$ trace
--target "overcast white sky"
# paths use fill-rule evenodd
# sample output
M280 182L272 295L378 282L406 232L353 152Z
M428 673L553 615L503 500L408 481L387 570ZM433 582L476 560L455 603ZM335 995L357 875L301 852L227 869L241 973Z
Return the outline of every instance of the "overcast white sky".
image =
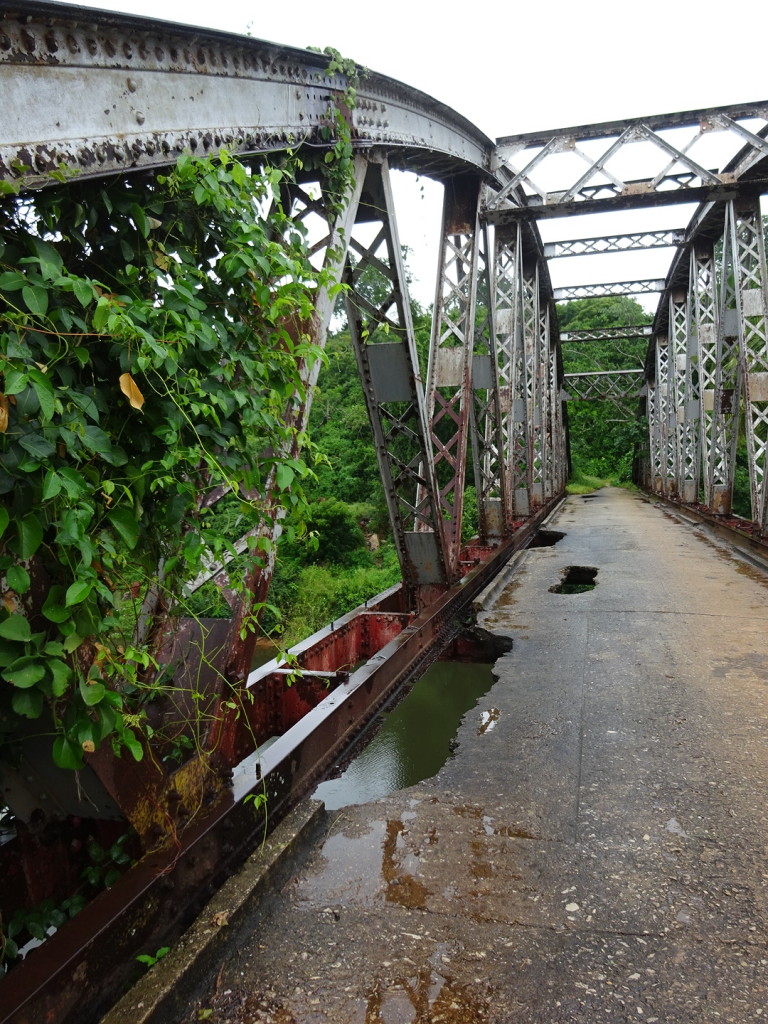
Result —
M331 0L279 0L258 4L234 0L80 0L83 5L222 29L299 47L332 45L347 57L426 92L466 116L492 138L526 131L768 99L768 0L733 0L729 5L675 0L647 0L640 4L579 4L569 0L543 0L524 4L512 0L451 6L414 0ZM604 256L605 273L591 263L587 278L607 281L664 276L671 252L659 249L642 265L627 255L617 273ZM414 249L422 249L421 238L437 239L440 202L428 196L401 224L401 235ZM417 256L412 263L417 279L416 296L425 304L431 301L434 245L429 256ZM544 237L572 237L628 229L622 225L596 228L570 221L566 232L543 228ZM580 283L584 275L576 260L559 260L553 266L554 284ZM681 209L659 213L650 227L682 225L688 217Z
M524 4L511 0L457 5L426 3L421 0L316 0L274 0L257 4L236 0L81 0L85 5L218 28L302 47L330 45L374 70L399 79L426 92L464 114L492 137L530 130L763 99L768 95L766 40L768 36L768 4L763 0L739 0L726 4L687 0L646 0L642 3L577 3L572 0L543 0Z

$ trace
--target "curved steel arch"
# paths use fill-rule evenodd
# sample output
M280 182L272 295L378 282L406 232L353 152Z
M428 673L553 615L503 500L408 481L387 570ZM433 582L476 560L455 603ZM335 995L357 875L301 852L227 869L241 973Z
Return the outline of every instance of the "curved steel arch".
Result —
M27 2L6 5L0 24L0 180L40 185L53 170L92 176L167 164L183 151L214 152L222 146L241 154L279 150L300 145L329 146L321 131L329 122L329 103L346 89L344 76L327 74L328 56L232 34L51 3ZM371 73L364 76L350 121L356 147L385 146L391 165L442 178L469 171L491 178L494 144L468 120L432 98L383 75Z

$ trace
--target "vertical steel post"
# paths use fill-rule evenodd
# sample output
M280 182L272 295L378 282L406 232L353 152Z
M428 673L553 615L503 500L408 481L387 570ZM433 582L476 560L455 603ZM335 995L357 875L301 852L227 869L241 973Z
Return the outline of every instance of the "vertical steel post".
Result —
M403 573L404 589L413 608L428 598L426 588L447 585L452 575L443 533L439 495L430 441L430 432L399 240L387 162L383 160L370 160L350 244L358 262L348 262L343 276L349 290L346 299L350 331L361 377L395 541ZM375 288L365 288L365 274L375 276Z
M290 208L292 219L299 221L311 215L326 220L327 234L315 244L315 250L332 282L341 278L347 254L348 240L356 217L365 176L366 162L362 157L356 157L353 184L340 213L330 221L326 215L322 197L313 200L306 191L298 190L286 200L286 209ZM256 634L244 630L244 624L253 604L266 600L274 570L277 552L276 545L281 533L284 510L270 515L257 534L257 544L264 552L262 565L253 570L246 584L251 600L240 602L233 612L232 642L227 664L229 678L244 679L251 667ZM300 370L303 398L290 403L285 416L295 427L295 439L304 435L309 419L313 395L322 362L318 359L310 363L303 361ZM324 349L335 303L327 287L323 287L316 296L313 322L309 325L314 343ZM270 495L277 487L274 470L265 484L265 494ZM294 440L292 450L284 454L295 457L299 453L298 440Z
M724 228L717 300L714 385L712 400L711 445L709 454L707 503L714 513L727 515L731 513L741 400L741 377L739 307L736 269L734 263L733 207L729 202L725 208Z
M694 289L689 289L688 294L672 296L675 309L674 331L676 350L676 385L678 409L678 449L677 488L680 498L687 503L697 503L699 495L700 466L699 429L700 410L699 391L700 386L698 338L693 317Z
M732 204L731 232L737 284L736 293L739 320L740 358L744 383L745 418L752 504L752 517L764 534L768 528L768 276L763 226L760 211L759 198L754 198Z
M713 426L713 415L715 404L715 385L717 365L717 296L713 244L696 244L692 251L690 265L691 332L695 339L697 356L699 395L699 425L701 458L699 463L705 502L712 509L712 477L711 464L714 443Z
M660 462L659 493L672 494L675 488L676 443L677 426L676 407L674 399L674 367L670 365L672 359L668 336L661 335L656 338L656 379L659 432L659 448Z
M654 381L648 381L647 388L647 412L649 435L649 479L646 485L658 494L663 492L663 484L664 453L662 441L661 400L661 389L659 377L659 368L660 356L658 339L654 347Z
M552 302L550 306L549 337L550 354L549 359L549 374L550 404L552 428L552 475L554 494L560 494L567 484L567 462L563 413L563 403L560 386L559 333L556 311Z
M539 308L540 295L538 265L534 264L523 267L523 322L525 361L525 388L528 423L528 486L532 507L540 506L543 501L542 460L543 453L542 446L543 424L541 394L541 324Z
M672 468L673 492L684 500L685 484L685 468L686 464L685 451L686 443L685 416L688 326L688 297L686 292L679 291L671 294L669 304L669 313L671 356L670 393L674 409L674 460Z
M459 561L466 467L466 456L471 403L470 396L478 262L478 208L480 189L480 180L459 178L447 181L445 188L440 264L434 309L426 392L427 409L433 458L439 490L440 511L452 580L460 577Z
M503 454L507 465L506 480L508 489L507 508L512 517L520 518L529 516L531 507L529 485L529 430L525 347L521 226L517 223L508 234L497 228L495 239L494 278L494 301L499 363L500 398L502 415Z
M543 501L551 498L553 493L553 461L552 446L553 440L552 417L552 405L550 334L550 310L549 303L541 293L539 299L539 352L538 367L541 419L541 439L540 470Z
M479 538L484 543L500 539L506 533L510 516L507 507L508 490L506 480L505 444L502 434L502 394L500 380L501 367L500 354L497 350L497 334L492 261L487 226L482 229L479 237L478 268L478 290L472 364L472 396L470 426L478 512Z

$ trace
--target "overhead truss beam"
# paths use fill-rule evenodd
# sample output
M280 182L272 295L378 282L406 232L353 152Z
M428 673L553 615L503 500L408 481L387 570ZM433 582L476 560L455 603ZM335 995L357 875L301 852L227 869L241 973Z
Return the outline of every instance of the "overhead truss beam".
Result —
M650 294L663 291L665 286L664 280L655 279L640 280L588 285L567 286L562 288L554 289L554 301L568 301L577 299L631 295Z
M502 189L488 200L489 218L493 223L506 223L520 216L560 216L604 210L731 198L740 192L742 184L752 188L766 176L754 173L754 168L768 157L768 104L762 103L647 117L508 137L498 140L497 154L507 179ZM715 157L708 138L716 132L725 138L726 167L712 168ZM645 172L642 177L628 179L624 171L628 147L636 147L634 164Z
M638 397L642 391L645 371L641 368L613 371L602 371L564 374L565 400L625 400Z
M544 244L544 257L550 259L574 256L607 254L658 248L676 247L682 243L684 238L684 230L660 230L652 231L600 236L596 237L556 241Z
M561 333L560 339L562 343L567 343L614 340L639 340L651 337L653 332L652 325L635 325L623 327L612 327L590 330L578 330Z

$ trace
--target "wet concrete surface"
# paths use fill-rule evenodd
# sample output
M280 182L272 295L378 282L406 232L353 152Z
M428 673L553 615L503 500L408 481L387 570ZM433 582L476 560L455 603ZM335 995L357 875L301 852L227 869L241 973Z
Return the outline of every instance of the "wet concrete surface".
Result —
M571 497L552 525L567 534L557 545L529 551L513 581L479 623L514 638L514 648L495 665L498 681L461 723L456 753L433 779L379 800L330 813L325 835L282 889L252 907L229 938L227 955L201 978L199 995L173 1023L300 1024L553 1024L557 1022L755 1022L768 1018L768 649L765 578L636 495L610 488L589 499ZM598 568L595 590L577 594L550 593L570 564Z

